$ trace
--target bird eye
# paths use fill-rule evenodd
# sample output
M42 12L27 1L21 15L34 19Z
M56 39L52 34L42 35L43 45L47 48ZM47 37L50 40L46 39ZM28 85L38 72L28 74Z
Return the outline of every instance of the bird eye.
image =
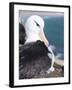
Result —
M34 21L39 28L41 26L35 21Z

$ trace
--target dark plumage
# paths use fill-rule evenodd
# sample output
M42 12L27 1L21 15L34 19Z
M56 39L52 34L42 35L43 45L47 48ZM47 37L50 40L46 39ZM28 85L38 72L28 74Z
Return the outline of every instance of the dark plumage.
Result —
M47 47L45 46L44 42L42 42L38 40L37 42L29 43L20 47L19 50L20 50L19 55L20 58L24 57L25 58L24 60L21 61L20 59L20 63L24 62L24 61L26 58L27 61L28 57L30 59L36 58L37 60L37 58L42 56L47 55L48 51Z
M24 26L20 23L19 24L19 44L24 44L25 43L25 39L26 35Z

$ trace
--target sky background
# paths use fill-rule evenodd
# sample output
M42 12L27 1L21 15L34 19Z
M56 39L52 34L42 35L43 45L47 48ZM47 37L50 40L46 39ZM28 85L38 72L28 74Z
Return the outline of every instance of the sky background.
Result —
M29 16L34 15L38 15L44 18L46 18L59 17L64 16L64 13L62 12L50 12L46 11L48 12L44 11L31 11L19 10L19 22L20 22L24 23Z

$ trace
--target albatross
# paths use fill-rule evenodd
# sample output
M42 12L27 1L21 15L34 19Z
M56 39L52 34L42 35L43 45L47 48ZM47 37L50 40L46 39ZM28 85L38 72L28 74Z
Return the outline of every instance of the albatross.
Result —
M50 72L53 72L55 70L53 66L54 64L54 54L49 44L49 42L46 37L44 33L44 21L42 17L37 15L33 15L29 17L26 22L24 28L25 26L25 32L26 34L25 41L24 45L26 46L30 45L28 46L33 46L29 48L28 49L25 53L24 51L24 55L28 53L30 56L30 54L34 55L34 53L37 54L41 54L39 53L43 54L45 52L43 51L47 52L48 57L51 59L52 59L50 68L46 71L49 75ZM43 48L44 50L42 50Z

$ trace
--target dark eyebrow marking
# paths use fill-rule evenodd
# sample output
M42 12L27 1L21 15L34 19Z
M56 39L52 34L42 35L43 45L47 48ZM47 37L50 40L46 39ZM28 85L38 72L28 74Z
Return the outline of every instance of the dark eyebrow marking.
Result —
M39 28L41 26L35 21L34 21Z

